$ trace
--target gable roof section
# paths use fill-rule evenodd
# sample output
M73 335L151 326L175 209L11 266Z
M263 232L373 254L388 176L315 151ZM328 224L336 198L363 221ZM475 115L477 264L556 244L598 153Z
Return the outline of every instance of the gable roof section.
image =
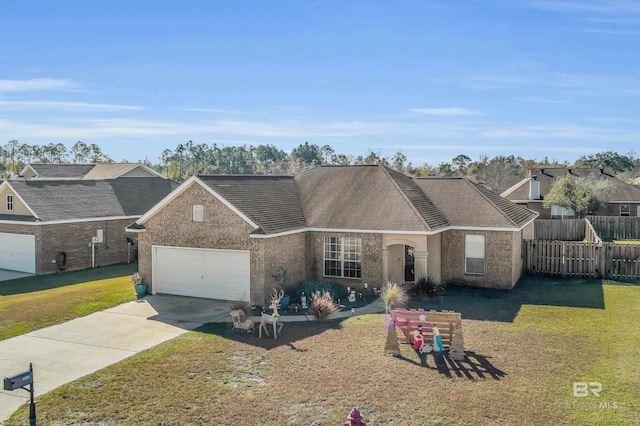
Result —
M529 171L530 176L524 179L510 188L504 191L501 195L506 198L513 201L537 201L541 202L545 195L549 193L556 178L566 175L570 173L577 177L586 177L592 175L599 178L605 178L614 185L616 192L611 202L640 202L640 189L617 178L610 169L590 168L534 168ZM540 193L542 198L538 200L530 200L529 189L529 182L534 178L540 182Z
M407 197L399 190L398 186L382 166L372 165L370 166L319 166L301 173L295 176L306 218L308 227L333 229L428 232L432 230Z
M136 169L142 170L144 174L150 177L157 177L166 178L154 170L140 163L104 163L82 164L52 163L33 163L28 165L21 171L20 176L24 176L28 175L30 170L34 174L36 179L77 179L90 180L113 179L120 177Z
M126 180L111 179L107 180L12 180L10 184L14 190L40 221L80 220L84 219L129 216L140 216L175 188L175 184L171 180L156 178L131 178Z
M416 184L426 193L447 219L451 226L458 227L520 228L537 217L537 213L515 204L492 192L464 178L439 178L421 178L415 179Z
M198 179L228 202L234 206L259 227L254 233L260 233L269 234L289 231L305 227L306 223L304 211L301 203L299 191L293 176L253 175L199 175Z

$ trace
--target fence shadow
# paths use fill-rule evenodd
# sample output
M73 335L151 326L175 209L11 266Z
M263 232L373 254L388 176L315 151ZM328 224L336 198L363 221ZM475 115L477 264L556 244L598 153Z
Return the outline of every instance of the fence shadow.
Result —
M532 276L523 276L512 290L503 290L465 287L461 286L448 286L437 299L424 302L415 302L411 304L411 308L419 308L440 310L445 309L460 312L463 319L484 320L506 322L512 322L517 315L522 305L540 305L604 309L603 281L599 279L554 279L550 277Z

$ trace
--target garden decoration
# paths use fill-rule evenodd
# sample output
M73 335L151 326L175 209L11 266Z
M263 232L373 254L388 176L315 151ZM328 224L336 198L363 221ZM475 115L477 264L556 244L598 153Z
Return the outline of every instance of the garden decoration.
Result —
M139 272L135 272L130 278L132 283L134 284L137 297L138 296L143 296L146 294L147 286L144 282L143 284L143 278Z
M445 350L444 349L441 336L439 331L437 327L433 327L433 350L437 352L442 352Z
M465 355L464 342L464 338L461 323L458 323L451 343L449 354L449 358L456 360L460 360L464 359Z
M400 356L400 352L399 345L397 338L397 334L395 328L395 324L393 319L389 318L387 325L387 337L384 350L385 354L396 356Z
M301 295L300 300L301 298L301 306L304 310L305 309L308 307L307 304L307 299L304 292L302 292Z
M233 326L232 331L241 334L252 334L254 331L254 321L250 318L246 318L244 310L240 309L230 311L230 315L232 318Z
M350 412L348 416L348 421L344 423L344 426L366 426L366 423L364 423L363 418L357 408L353 408Z
M279 294L276 289L273 289L271 303L269 308L273 310L273 315L268 315L262 312L261 322L259 328L259 338L261 338L263 328L267 336L268 336L267 324L273 324L274 339L278 338L277 337L277 331L279 332L284 324L278 320L280 316L278 312L278 305L281 299L284 295L284 290L281 290ZM276 332L276 324L278 328Z

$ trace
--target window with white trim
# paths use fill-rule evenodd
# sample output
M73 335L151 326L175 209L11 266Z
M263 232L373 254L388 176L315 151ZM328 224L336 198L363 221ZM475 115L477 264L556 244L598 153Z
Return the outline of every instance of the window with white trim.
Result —
M630 216L630 205L620 205L620 216Z
M7 195L6 198L6 210L9 211L13 211L13 195Z
M572 209L559 206L555 205L551 205L551 214L552 218L561 218L559 219L568 218L573 218L575 214L573 210Z
M361 264L362 246L361 239L356 237L344 237L328 236L324 238L324 276L351 278L361 278Z
M465 274L485 274L485 235L465 235Z
M196 222L202 222L204 219L204 213L203 206L201 205L194 205L193 208L193 221Z

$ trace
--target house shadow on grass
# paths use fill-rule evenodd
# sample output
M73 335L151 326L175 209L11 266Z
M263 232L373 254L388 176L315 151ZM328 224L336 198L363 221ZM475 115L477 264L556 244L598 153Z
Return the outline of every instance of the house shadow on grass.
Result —
M421 302L412 303L412 308L419 308L439 310L447 309L462 313L462 319L486 320L491 321L512 322L517 315L522 305L536 305L559 306L598 309L604 309L603 280L599 279L567 279L536 276L523 276L511 290L504 290L458 286L447 286L437 299Z
M286 346L295 351L304 353L307 349L302 349L296 346L296 342L300 341L307 338L324 333L330 330L342 330L341 319L335 319L325 322L306 321L294 322L284 322L283 328L277 335L277 340L273 336L273 329L270 325L268 337L263 331L262 338L259 338L259 323L256 323L254 334L240 334L232 332L232 323L211 323L205 324L195 330L201 332L218 335L227 339L262 348L268 350L280 347Z
M487 379L500 380L508 374L493 365L486 356L470 351L465 351L465 357L461 360L455 360L449 357L448 352L440 353L433 352L428 354L415 352L419 358L420 362L402 355L396 358L427 368L436 370L442 375L450 379L455 377L460 378L465 378L469 380L485 380Z

